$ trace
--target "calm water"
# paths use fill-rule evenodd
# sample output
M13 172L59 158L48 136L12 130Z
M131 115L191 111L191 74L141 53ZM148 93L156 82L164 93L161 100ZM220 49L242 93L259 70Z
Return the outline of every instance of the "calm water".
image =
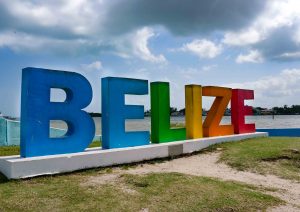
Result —
M246 117L246 123L254 123L256 124L256 128L300 128L300 115L278 115L273 118L272 116L252 116ZM126 121L126 129L127 131L150 130L151 123L150 125L151 119L148 117L144 118L146 119L140 120L134 120ZM96 126L96 134L101 134L101 118L94 118L94 119ZM50 123L52 127L61 128L65 129L66 125L62 122L58 121L54 121ZM171 123L185 123L184 117L171 117ZM231 123L230 118L230 116L225 116L222 120L221 124L229 124ZM204 121L205 117L203 117Z

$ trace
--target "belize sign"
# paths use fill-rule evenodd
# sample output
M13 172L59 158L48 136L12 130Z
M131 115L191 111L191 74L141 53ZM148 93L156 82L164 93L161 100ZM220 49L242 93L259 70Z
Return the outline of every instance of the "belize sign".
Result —
M111 77L102 78L101 84L102 112L102 148L87 149L95 134L95 125L93 119L83 109L89 105L93 95L90 83L81 75L77 73L36 68L24 68L22 75L21 120L21 156L5 157L0 158L0 171L10 178L21 178L47 174L51 174L72 171L82 169L134 162L188 153L199 150L213 144L226 141L231 141L260 136L264 136L268 134L255 132L255 124L245 124L245 115L252 115L252 108L244 105L244 101L254 99L254 90L249 90L210 86L190 85L185 85L185 102L186 128L173 129L170 126L170 109L169 82L150 82L151 113L151 144L150 142L150 131L125 132L125 123L126 119L144 119L144 105L125 105L125 95L148 95L148 80ZM49 126L51 120L61 120L67 123L68 129L64 136L55 138L49 138ZM202 96L216 97L203 123L202 122ZM65 102L50 102L51 88L61 89L65 91L66 97ZM222 117L231 100L231 125L220 125Z

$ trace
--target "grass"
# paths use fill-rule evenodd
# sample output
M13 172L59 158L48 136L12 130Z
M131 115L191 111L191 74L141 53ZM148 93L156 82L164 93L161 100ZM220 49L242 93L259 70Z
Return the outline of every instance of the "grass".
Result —
M89 148L97 147L101 147L102 146L102 142L100 141L93 141L89 146Z
M164 174L132 175L122 175L115 180L105 184L101 182L103 174L107 172L105 169L100 169L63 175L34 178L29 180L5 181L0 182L0 211L41 211L48 210L55 211L59 210L68 211L94 210L101 211L139 211L146 208L150 211L263 211L270 207L275 206L282 203L279 199L262 193L254 188L246 185L232 182L224 182L204 177L199 177L173 173Z
M280 201L272 196L266 195L252 189L254 188L245 185L231 182L224 182L209 178L203 177L188 176L181 174L172 173L170 174L152 174L145 176L127 176L126 180L129 184L131 188L135 189L142 194L142 201L147 203L146 207L150 209L150 211L233 211L249 211L264 210L271 205L275 204L279 204Z
M0 156L6 156L15 155L19 155L20 153L20 147L18 146L2 146L4 147L0 147Z
M261 138L251 139L239 142L226 143L215 145L209 148L211 150L218 148L222 148L222 152L220 160L235 168L239 170L246 170L260 173L261 174L271 174L279 176L286 179L292 179L300 182L300 138L274 137L267 137L265 138Z

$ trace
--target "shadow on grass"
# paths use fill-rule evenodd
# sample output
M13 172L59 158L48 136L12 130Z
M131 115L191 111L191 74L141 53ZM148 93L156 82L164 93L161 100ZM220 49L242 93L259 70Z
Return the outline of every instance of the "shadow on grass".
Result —
M0 184L1 184L5 183L9 181L8 178L6 178L0 171Z

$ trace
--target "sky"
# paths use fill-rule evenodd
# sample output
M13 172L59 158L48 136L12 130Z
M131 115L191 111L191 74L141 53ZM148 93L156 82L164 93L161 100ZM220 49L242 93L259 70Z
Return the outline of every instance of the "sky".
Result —
M35 67L77 72L86 77L93 87L93 102L85 109L90 112L101 112L101 78L109 76L145 79L149 81L164 81L170 83L171 105L178 108L184 108L184 84L198 84L204 86L220 86L234 88L254 89L255 99L246 103L255 106L269 107L300 104L300 0L254 0L250 1L230 0L115 0L42 0L0 0L0 102L0 112L12 116L20 117L22 68ZM145 104L145 109L149 109L150 96L131 96L126 96L126 104ZM52 90L52 100L63 100L64 96L62 91ZM212 98L204 97L203 107L209 109Z

